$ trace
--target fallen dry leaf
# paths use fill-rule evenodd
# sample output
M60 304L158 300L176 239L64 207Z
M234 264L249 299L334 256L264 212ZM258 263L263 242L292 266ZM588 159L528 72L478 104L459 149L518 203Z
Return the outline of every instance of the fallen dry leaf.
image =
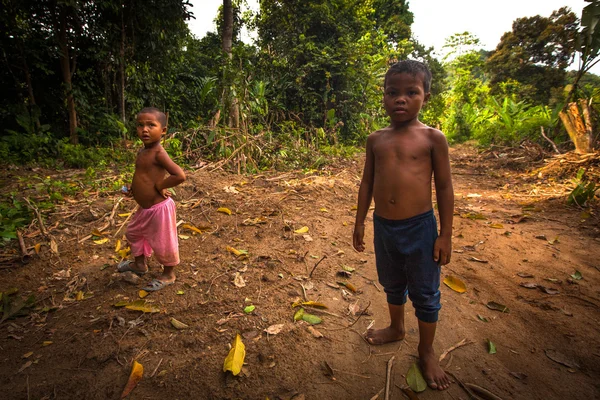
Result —
M276 325L272 325L265 329L263 330L267 333L271 335L276 335L281 332L285 324L274 324Z
M312 335L312 336L316 338L320 338L324 337L323 334L316 329L312 326L308 326L308 330Z
M217 212L223 213L228 215L232 215L232 211L229 209L225 207L221 207L217 209Z
M244 361L245 355L245 346L243 343L239 334L235 334L237 335L232 343L231 348L227 356L224 361L223 372L231 371L234 376L238 375L241 372Z
M451 275L448 275L443 281L443 283L451 289L457 292L458 293L464 293L467 291L466 286L464 282L458 278Z
M137 385L142 378L144 369L143 365L134 360L133 363L131 372L129 378L120 398L123 399L129 395Z

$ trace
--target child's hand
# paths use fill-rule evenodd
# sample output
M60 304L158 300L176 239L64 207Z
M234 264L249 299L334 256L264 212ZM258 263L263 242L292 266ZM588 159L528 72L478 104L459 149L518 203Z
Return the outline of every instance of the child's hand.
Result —
M440 265L445 265L449 263L451 258L451 238L446 236L439 236L436 240L434 246L433 259Z
M363 240L364 238L364 232L365 226L361 224L355 224L353 235L353 247L359 252L363 252L365 249L365 244Z
M158 189L160 188L156 186L158 185L155 185L155 189L159 192L161 196L165 198L165 199L170 197L172 194L172 193L168 188L166 189Z
M125 195L127 197L132 197L133 195L131 188L131 185L127 184L127 185L122 186L121 191L121 193Z

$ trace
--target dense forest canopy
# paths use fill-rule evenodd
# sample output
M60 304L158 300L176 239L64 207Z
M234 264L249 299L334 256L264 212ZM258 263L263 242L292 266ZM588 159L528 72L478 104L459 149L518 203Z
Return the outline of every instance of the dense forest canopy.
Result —
M134 137L131 123L138 109L153 105L169 113L169 151L191 163L200 159L250 155L255 162L245 165L249 171L302 161L301 153L307 149L326 151L333 145L360 145L371 131L387 124L381 106L382 77L388 65L398 59L415 58L427 62L433 73L432 100L421 115L424 122L442 129L451 141L478 140L480 144L516 145L526 139L548 148L550 140L563 149L573 148L568 122L562 123L558 115L589 114L589 128L597 126L596 98L599 81L593 74L566 71L578 52L587 56L587 67L595 61L598 35L590 21L598 17L599 1L590 1L580 22L577 11L565 6L547 16L519 18L491 52L480 47L477 38L467 31L448 38L447 47L452 56L441 60L411 36L413 17L408 0L261 1L259 13L241 12L240 1L226 1L216 17L218 30L199 39L191 34L185 22L202 11L181 0L116 1L74 0L2 0L0 45L3 53L0 80L4 93L0 110L0 156L7 162L61 162L67 166L87 166L119 148ZM252 45L241 42L239 32L244 25L256 31L257 39ZM578 114L566 103L582 99L589 106ZM542 128L548 140L539 135Z

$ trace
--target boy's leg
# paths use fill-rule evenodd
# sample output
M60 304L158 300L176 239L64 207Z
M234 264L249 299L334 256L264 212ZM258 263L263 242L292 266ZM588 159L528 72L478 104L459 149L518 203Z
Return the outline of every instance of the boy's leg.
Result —
M425 380L432 389L444 390L448 388L450 384L450 380L440 366L436 355L433 348L433 343L436 330L437 322L430 323L419 320L418 321L420 340L418 347L419 356L421 369Z
M143 253L142 255L134 257L134 266L130 268L135 272L144 273L148 271L148 266L146 262L146 257Z
M389 326L385 328L374 330L376 329L370 329L367 331L366 338L369 343L376 345L402 340L405 336L404 319L404 304L398 305L388 303L389 312L391 321Z
M162 282L167 283L171 283L175 282L176 278L174 271L175 266L165 266L164 265L162 274L156 279L160 280Z

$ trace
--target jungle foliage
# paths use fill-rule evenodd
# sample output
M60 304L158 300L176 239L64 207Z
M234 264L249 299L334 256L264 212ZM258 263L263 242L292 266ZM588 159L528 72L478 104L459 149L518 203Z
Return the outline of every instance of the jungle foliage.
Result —
M0 80L5 95L0 100L0 157L7 163L34 163L70 167L88 167L129 158L135 135L132 124L137 111L144 106L156 106L169 114L169 133L164 145L180 162L195 164L203 160L222 161L240 171L256 171L267 168L320 167L330 155L351 154L355 145L361 146L369 133L387 123L381 104L383 76L390 62L411 57L425 61L433 72L432 99L423 111L422 121L443 130L452 142L476 139L483 145L517 145L525 139L548 147L548 142L540 136L540 129L561 148L569 148L569 140L557 116L569 96L591 100L594 124L597 119L594 99L600 83L595 75L565 72L576 53L587 51L587 67L597 55L593 41L580 42L586 31L573 11L565 6L549 15L517 19L493 51L482 50L477 38L466 31L447 39L447 58L440 59L411 36L412 15L408 0L260 1L260 12L248 12L242 0L225 2L231 5L232 25L224 24L224 8L215 16L218 30L199 39L191 34L185 22L201 11L184 0L2 0L0 18L2 61ZM244 25L257 33L253 44L241 42L239 32ZM230 49L222 43L225 30L232 34Z

